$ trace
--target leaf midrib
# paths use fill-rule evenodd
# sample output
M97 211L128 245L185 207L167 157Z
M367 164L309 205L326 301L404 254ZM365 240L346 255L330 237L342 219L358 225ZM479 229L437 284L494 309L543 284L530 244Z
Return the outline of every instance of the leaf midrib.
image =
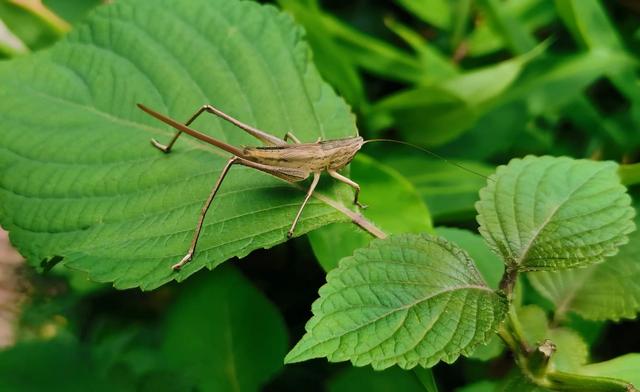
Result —
M572 196L586 184L603 171L609 168L606 166L601 168L592 174L570 192L551 212L534 232L526 245L521 251L521 255L514 261L514 265L520 268L528 255L529 252L532 248L534 243L538 236L547 226L561 207L563 207L566 202L570 200ZM537 195L537 188L536 193Z
M390 310L390 311L383 314L361 325L346 331L340 331L341 335L345 335L353 332L372 324L397 312L412 308L426 301L448 293L467 289L472 290L486 291L493 294L493 290L485 286L475 285L462 285L444 289L429 294L428 296L422 297L412 302ZM332 312L323 314L322 317L314 321L317 324L327 317L335 314L350 310L369 307L366 305L361 305L359 306L352 306L338 309ZM340 336L335 336L321 341L316 344L320 344Z

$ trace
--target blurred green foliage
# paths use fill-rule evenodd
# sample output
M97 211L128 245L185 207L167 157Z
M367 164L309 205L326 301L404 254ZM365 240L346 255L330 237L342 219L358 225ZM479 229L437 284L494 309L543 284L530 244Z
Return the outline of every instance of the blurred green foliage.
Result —
M513 157L531 154L564 155L636 163L640 144L640 79L638 75L640 46L640 7L634 1L582 0L435 0L353 1L279 0L275 2L304 26L319 72L349 103L357 115L360 132L367 138L388 137L414 142L484 175ZM393 369L374 375L369 368L359 369L317 361L282 368L287 329L295 342L302 334L310 304L324 278L324 271L334 267L339 257L368 241L350 227L335 225L310 234L310 243L299 239L272 250L251 255L240 266L247 279L229 266L179 285L173 284L151 293L122 292L86 282L78 273L54 271L43 278L32 278L31 296L22 313L16 347L0 352L0 389L23 391L56 390L258 390L331 390L387 390L401 386L407 390L433 390L416 374ZM372 206L371 218L390 231L437 231L472 253L493 286L501 273L490 266L492 255L469 230L476 230L474 203L485 179L405 146L373 144L363 149L369 156L354 161L353 174L363 185L363 199ZM5 0L0 2L0 58L4 61L49 47L64 34L42 17ZM440 390L486 391L526 384L516 375L499 384L513 366L498 345L486 353L447 369L440 364L434 371ZM640 352L636 321L613 325L586 321L570 313L565 324L590 344L592 360L606 360L630 351ZM98 0L48 0L44 4L69 24L80 23ZM519 296L541 329L546 329L552 306L523 279ZM638 182L640 166L623 166L621 173L630 185ZM587 369L595 375L616 374L607 363ZM273 307L253 286L257 286L278 308ZM260 335L264 345L251 344ZM636 356L622 359L635 364ZM240 385L233 375L243 375Z

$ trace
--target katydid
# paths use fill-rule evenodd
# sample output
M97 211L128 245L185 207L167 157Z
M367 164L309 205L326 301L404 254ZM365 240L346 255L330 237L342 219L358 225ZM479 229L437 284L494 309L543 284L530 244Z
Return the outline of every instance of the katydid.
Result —
M151 140L152 145L165 153L169 153L175 142L182 133L186 133L200 140L217 147L232 154L223 169L202 208L190 247L186 255L177 263L172 266L173 270L178 270L192 259L194 254L207 211L231 166L237 164L256 169L293 183L305 180L312 174L312 180L305 197L287 233L288 239L292 236L303 210L317 186L321 173L325 171L332 177L354 188L354 204L364 208L358 201L360 185L337 172L348 165L363 145L370 142L387 141L411 146L452 164L462 169L485 178L486 176L452 162L433 152L406 142L388 139L373 139L365 141L359 136L324 141L320 139L312 143L302 143L289 131L282 139L245 124L210 105L204 105L193 114L186 123L182 124L139 103L138 108L178 130L169 143L165 145L154 139ZM266 146L238 148L190 128L189 125L204 112L211 113L233 124L262 142ZM286 143L289 138L294 144Z
M290 132L282 139L245 124L210 105L205 105L195 112L187 122L183 124L150 109L141 104L137 104L141 109L178 130L168 145L164 145L152 138L152 145L168 154L176 140L183 132L230 153L232 157L228 160L202 208L191 245L186 255L177 263L172 266L173 270L178 270L193 258L194 254L206 214L231 165L238 164L259 170L290 182L302 181L313 175L312 182L287 234L289 239L293 234L303 210L318 184L321 172L325 171L334 178L351 186L355 190L354 204L363 207L358 201L360 186L350 179L337 172L349 163L364 143L362 137L358 136L335 140L317 141L313 143L302 143ZM212 113L237 126L265 144L263 147L250 147L238 148L187 127L203 112ZM288 144L286 139L291 139L295 144Z

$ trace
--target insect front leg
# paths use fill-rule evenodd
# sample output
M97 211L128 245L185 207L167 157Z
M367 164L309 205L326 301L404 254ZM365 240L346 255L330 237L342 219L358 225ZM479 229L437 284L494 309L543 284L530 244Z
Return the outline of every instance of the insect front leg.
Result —
M355 191L354 201L353 203L357 205L361 208L367 208L367 206L360 203L358 199L360 191L360 187L357 183L333 170L327 170L328 174L337 180L347 184L352 187Z

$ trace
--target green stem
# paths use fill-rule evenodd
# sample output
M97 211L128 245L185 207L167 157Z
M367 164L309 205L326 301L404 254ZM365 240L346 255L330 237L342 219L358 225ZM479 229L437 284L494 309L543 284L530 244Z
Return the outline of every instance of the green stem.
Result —
M516 310L514 306L510 306L508 311L507 318L508 324L511 331L515 340L519 346L519 350L525 355L529 354L532 350L525 338L523 329L518 317Z

